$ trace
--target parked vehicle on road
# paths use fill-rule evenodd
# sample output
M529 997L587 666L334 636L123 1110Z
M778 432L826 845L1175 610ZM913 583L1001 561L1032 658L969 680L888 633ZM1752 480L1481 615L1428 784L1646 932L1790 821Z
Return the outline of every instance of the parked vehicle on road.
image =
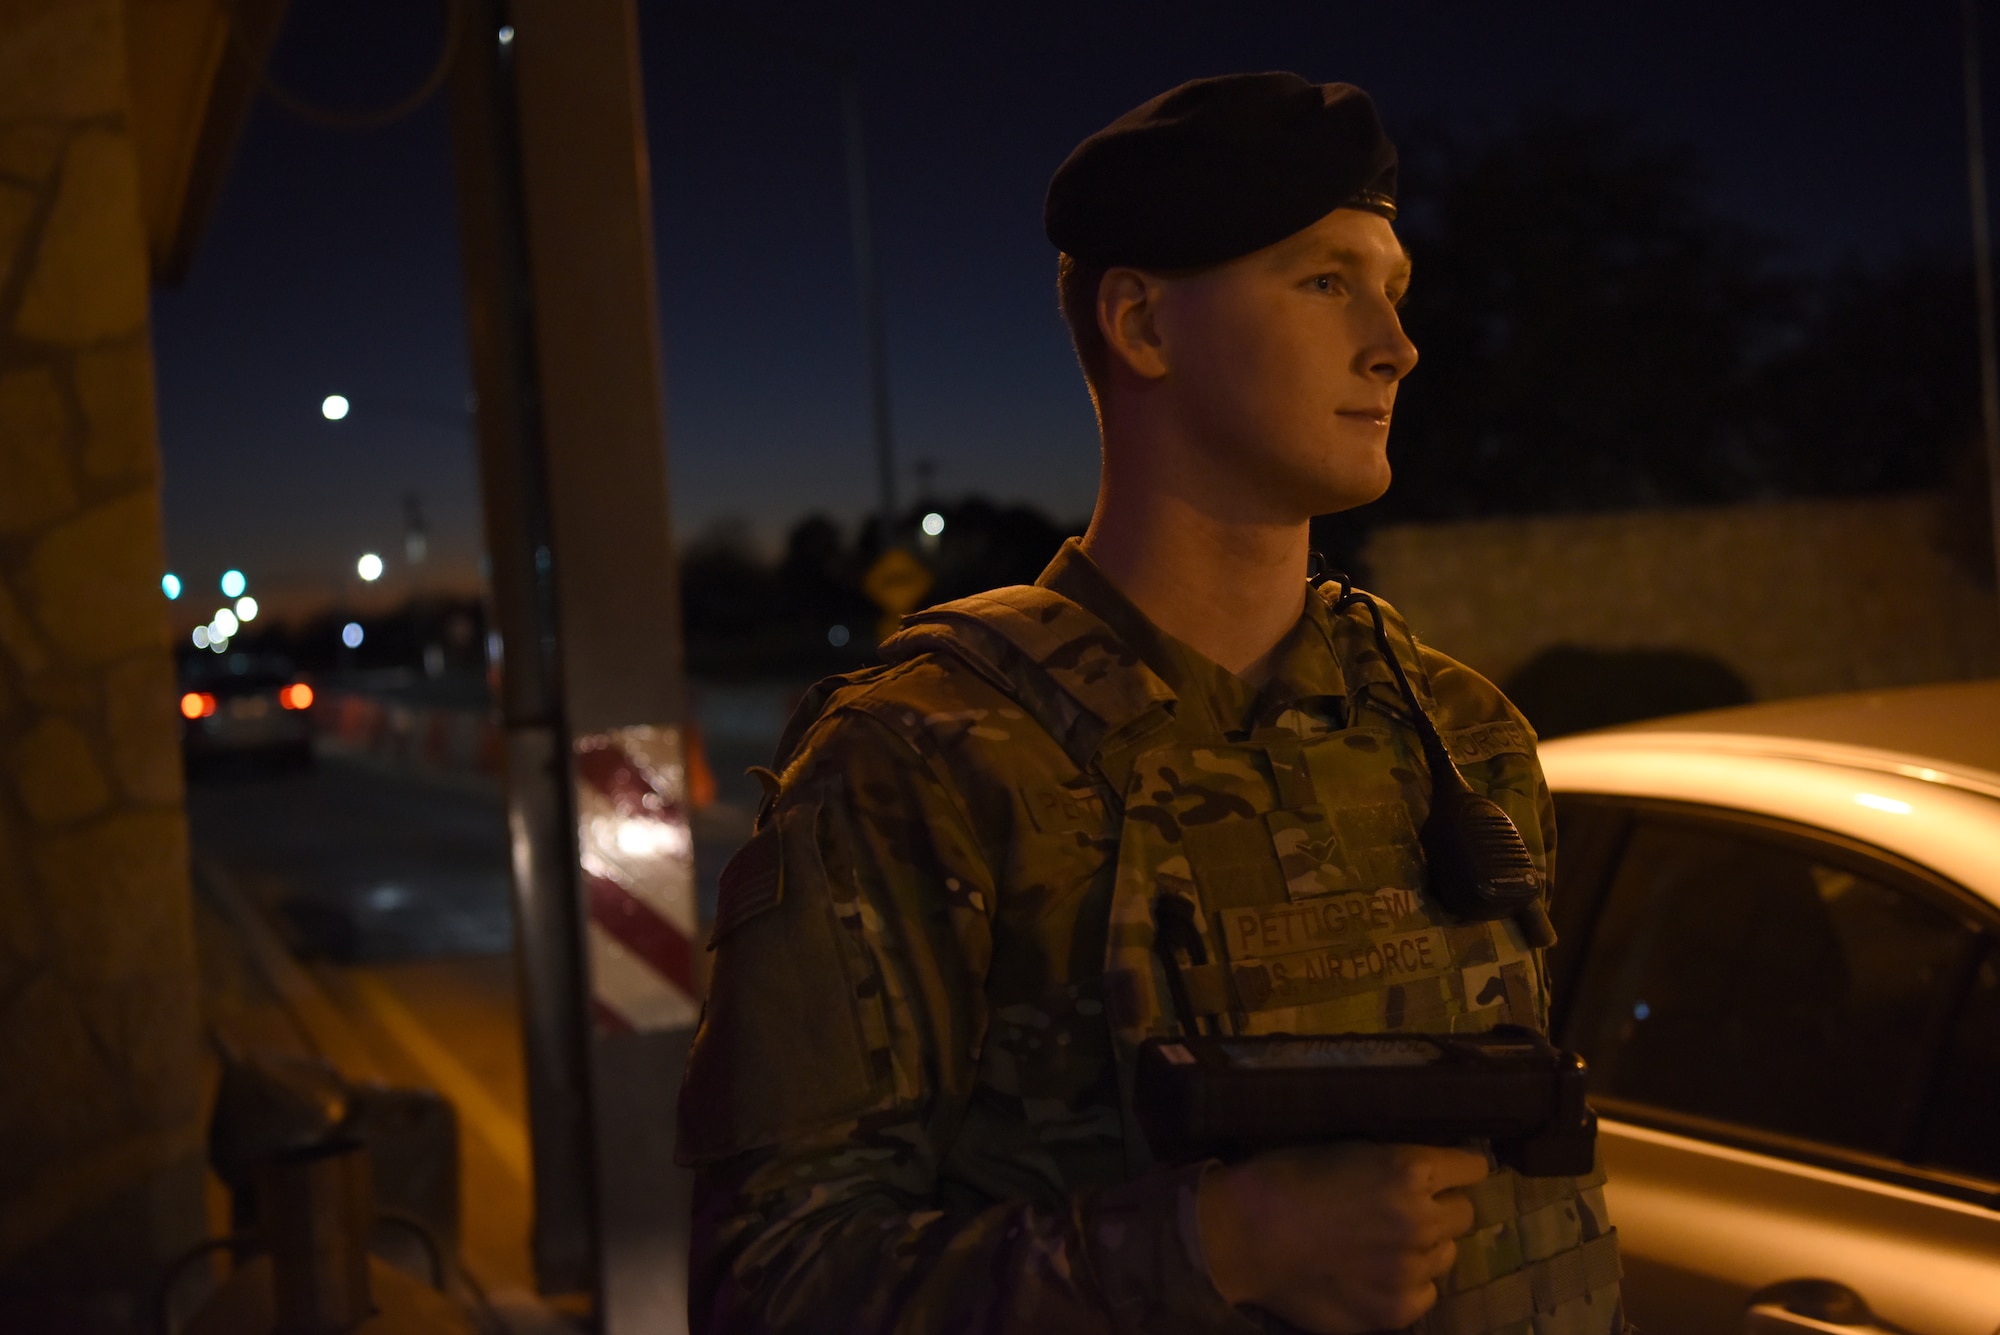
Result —
M230 758L298 767L311 764L313 687L284 659L272 656L228 653L189 658L181 666L179 702L184 756L191 769Z
M1991 1335L2000 1329L2000 679L1741 707L1549 741L1541 755L1558 807L1554 1034L1588 1060L1632 1320L1649 1335L1803 1331Z

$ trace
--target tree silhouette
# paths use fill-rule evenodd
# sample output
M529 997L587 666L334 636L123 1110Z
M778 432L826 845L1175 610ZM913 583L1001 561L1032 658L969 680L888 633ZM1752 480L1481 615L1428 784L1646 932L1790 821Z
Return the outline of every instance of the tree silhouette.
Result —
M1874 267L1846 264L1815 282L1798 341L1771 359L1757 379L1757 449L1771 465L1777 488L1789 494L1849 494L1941 485L1952 467L1952 459L1980 430L1973 288L1968 265L1914 253Z
M1695 162L1686 150L1650 143L1625 119L1540 111L1509 128L1467 136L1433 128L1412 135L1403 175L1409 184L1402 230L1416 265L1405 316L1422 358L1400 399L1392 451L1398 478L1376 518L1436 518L1726 499L1758 484L1761 464L1749 447L1758 352L1782 337L1794 308L1788 284L1770 273L1771 246L1705 209Z
M1783 267L1779 248L1712 210L1697 162L1687 150L1648 139L1632 119L1547 111L1470 132L1425 128L1404 137L1402 234L1416 262L1405 318L1422 360L1401 393L1390 449L1396 480L1383 501L1313 523L1314 546L1361 583L1368 530L1382 522L1582 511L1904 489L1956 483L1939 540L1977 576L1990 580L1970 280L1962 261L1906 254L1817 272ZM741 539L719 530L692 545L682 564L690 668L698 674L833 671L868 661L877 614L859 585L881 548L879 521L867 517L851 534L817 514L799 521L776 564L761 562ZM971 497L935 506L947 520L940 541L922 553L936 578L930 602L1034 578L1070 530L1031 509ZM844 647L828 640L833 625L850 629ZM916 532L914 510L895 531Z

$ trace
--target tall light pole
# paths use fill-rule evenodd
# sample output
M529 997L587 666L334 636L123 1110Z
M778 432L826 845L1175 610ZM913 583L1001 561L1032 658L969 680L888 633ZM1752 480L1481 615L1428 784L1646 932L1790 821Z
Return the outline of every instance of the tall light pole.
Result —
M876 261L870 192L868 186L859 63L852 55L751 21L713 13L685 15L683 23L735 41L776 49L830 72L836 81L842 119L850 236L868 369L872 427L878 477L878 503L883 549L894 546L898 511L895 455L880 279Z
M866 171L864 127L858 66L849 61L841 63L838 75L843 121L851 235L865 344L869 360L870 392L879 489L881 540L884 551L895 544L897 517L896 478L885 340L880 284L876 267Z

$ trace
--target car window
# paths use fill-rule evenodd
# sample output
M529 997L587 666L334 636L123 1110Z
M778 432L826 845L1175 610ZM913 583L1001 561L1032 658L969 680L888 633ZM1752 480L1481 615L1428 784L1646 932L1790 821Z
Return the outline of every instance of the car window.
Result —
M1631 817L1630 808L1612 798L1558 792L1554 795L1558 836L1554 886L1550 898L1550 910L1558 940L1546 955L1553 1017L1559 1033L1566 1024L1591 923L1597 914L1605 883L1618 858Z
M1989 950L1974 971L1965 1006L1959 1015L1941 1067L1921 1162L2000 1182L2000 946Z
M1946 1004L1973 935L1956 916L1839 858L1746 827L1648 816L1637 820L1619 860L1588 948L1565 1037L1590 1062L1593 1092L1886 1156L1896 1154L1925 1058L1923 1039Z

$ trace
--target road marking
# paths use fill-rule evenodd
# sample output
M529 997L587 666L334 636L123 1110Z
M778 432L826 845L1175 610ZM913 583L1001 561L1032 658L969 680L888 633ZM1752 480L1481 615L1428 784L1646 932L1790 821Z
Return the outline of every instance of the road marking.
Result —
M298 963L269 922L267 911L256 904L231 873L213 858L197 857L194 861L196 886L242 947L252 969L275 1000L307 1051L331 1063L345 1078L362 1081L387 1079L377 1055L326 993L323 987Z
M460 1116L486 1142L509 1173L522 1185L530 1181L530 1148L523 1121L508 1111L489 1091L422 1023L390 989L378 980L357 971L348 976L355 993L392 1038L454 1104Z

